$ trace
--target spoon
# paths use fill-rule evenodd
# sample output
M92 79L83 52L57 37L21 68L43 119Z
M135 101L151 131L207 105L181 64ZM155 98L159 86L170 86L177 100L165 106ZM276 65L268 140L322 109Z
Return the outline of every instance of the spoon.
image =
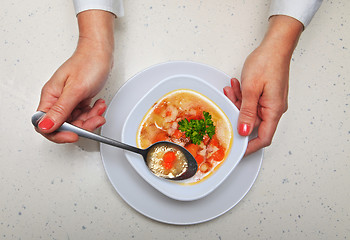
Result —
M116 147L136 153L140 154L143 158L148 168L149 168L148 161L151 156L151 154L154 150L162 147L175 149L182 152L184 156L187 163L186 169L179 175L160 176L155 173L152 169L149 170L157 176L165 178L171 180L182 180L190 178L197 172L198 166L196 161L192 155L189 151L183 147L177 144L171 142L163 141L157 142L145 149L141 149L106 137L93 133L65 122L61 126L61 127L55 131L68 131L76 133L78 136L86 138L107 144ZM41 111L37 111L32 117L32 124L36 127L38 127L38 124L42 118L46 113Z

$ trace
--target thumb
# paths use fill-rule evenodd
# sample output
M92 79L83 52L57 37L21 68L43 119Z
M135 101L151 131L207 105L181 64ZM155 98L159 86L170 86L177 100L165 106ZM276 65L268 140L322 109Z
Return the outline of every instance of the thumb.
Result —
M242 91L243 96L242 97L242 102L238 119L238 133L242 136L247 136L251 134L257 118L257 109L258 105L259 97L252 94L245 95Z
M39 105L38 110L46 112L46 114L43 118L38 125L39 130L43 133L50 133L56 130L68 119L72 112L81 101L81 97L79 93L70 88L65 88L62 93L54 104L50 104L49 98L48 94L43 92Z

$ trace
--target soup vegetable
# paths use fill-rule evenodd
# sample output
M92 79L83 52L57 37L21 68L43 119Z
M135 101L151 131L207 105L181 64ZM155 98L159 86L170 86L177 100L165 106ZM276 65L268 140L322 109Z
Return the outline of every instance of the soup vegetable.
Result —
M156 147L148 154L147 159L147 164L149 168L155 175L166 178L175 178L183 174L187 170L188 166L185 155L178 149L172 146L170 146L166 145L161 145Z
M193 182L198 182L217 169L227 156L231 147L233 136L232 127L227 117L218 106L209 99L201 94L195 91L187 89L181 89L170 92L164 96L155 103L145 116L140 125L137 134L137 145L141 148L146 148L152 144L159 141L168 141L173 142L185 147L195 158L199 166L198 171L195 176L190 180ZM167 174L173 169L174 161L168 159L178 159L178 155L175 154L175 158L172 150L164 149L158 151L157 164L155 168L160 172Z

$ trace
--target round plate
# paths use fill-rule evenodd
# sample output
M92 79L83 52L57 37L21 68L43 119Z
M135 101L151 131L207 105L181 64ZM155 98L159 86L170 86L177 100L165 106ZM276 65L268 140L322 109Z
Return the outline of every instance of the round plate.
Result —
M154 220L170 224L182 225L195 224L211 220L225 213L237 204L248 192L255 181L261 167L263 156L263 149L242 159L238 165L228 177L215 191L203 198L193 201L180 201L172 199L164 195L155 189L150 185L140 176L136 172L129 163L126 158L123 150L103 144L100 145L102 159L106 172L113 186L121 197L132 207L137 211L146 216ZM107 110L105 116L107 123L102 127L101 134L107 137L120 140L121 138L122 127L130 111L141 98L156 84L160 81L171 76L181 74L187 74L199 77L221 90L226 86L230 84L230 76L207 65L191 62L176 61L178 62L167 62L153 66L139 73L126 82L120 89L114 97Z

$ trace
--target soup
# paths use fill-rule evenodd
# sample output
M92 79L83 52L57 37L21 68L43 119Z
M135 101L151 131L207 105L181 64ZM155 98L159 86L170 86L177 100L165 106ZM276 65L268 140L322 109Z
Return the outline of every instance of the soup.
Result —
M147 113L140 124L137 134L137 145L141 148L146 148L152 144L159 141L170 141L185 147L195 158L198 164L198 170L194 177L190 178L190 182L197 182L203 179L217 169L225 159L229 152L232 144L233 136L232 127L227 117L218 106L205 96L195 91L187 89L178 89L165 95L155 103ZM158 164L164 168L166 164L161 155L159 158ZM165 154L164 150L161 154Z
M156 147L151 150L148 154L147 159L147 164L152 172L156 175L160 177L167 178L172 179L170 178L175 178L182 175L188 168L188 164L185 156L183 152L172 146L164 144Z

